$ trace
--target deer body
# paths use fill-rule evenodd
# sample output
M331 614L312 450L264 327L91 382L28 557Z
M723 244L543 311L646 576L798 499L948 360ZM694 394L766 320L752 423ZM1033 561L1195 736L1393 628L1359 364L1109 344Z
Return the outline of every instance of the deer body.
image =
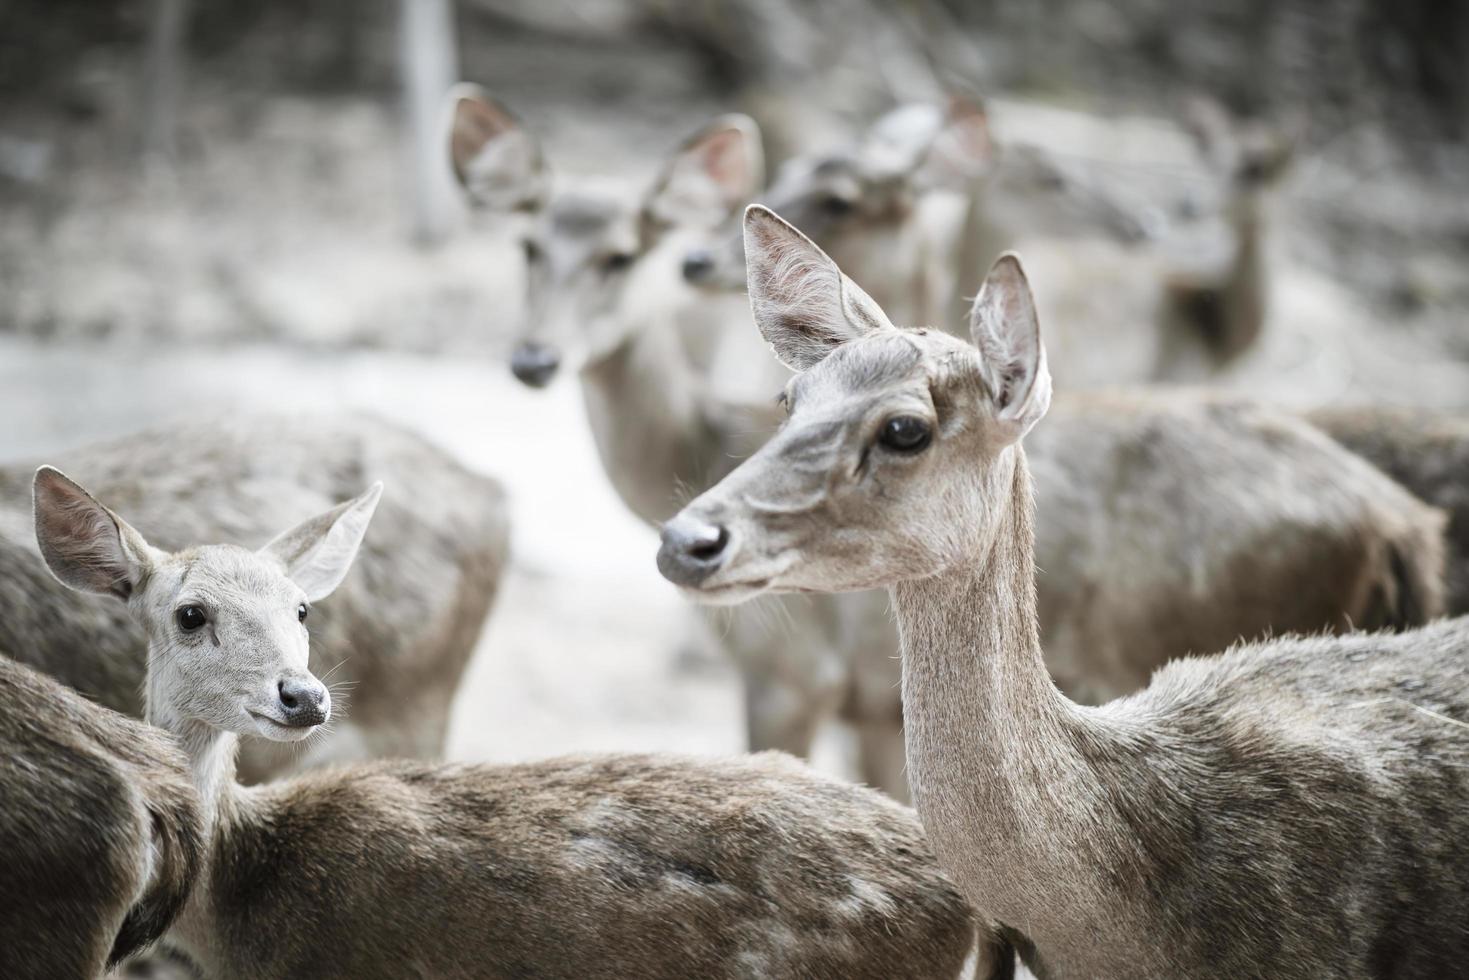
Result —
M182 907L197 874L204 846L199 800L179 747L157 730L85 700L74 691L13 660L0 655L0 853L0 972L9 977L92 977L160 937Z
M1139 693L1090 711L1068 702L1050 686L1036 638L1029 555L1030 488L1023 455L1016 451L1008 483L991 487L1014 516L999 524L991 553L971 567L894 586L894 601L902 633L909 769L915 800L940 860L982 910L1034 942L1038 974L1059 977L1377 976L1430 977L1452 974L1469 946L1469 848L1461 802L1469 799L1469 741L1455 724L1469 718L1469 621L1456 620L1413 633L1291 640L1168 664Z
M576 757L501 767L390 762L346 766L248 789L234 782L234 755L242 734L300 743L331 719L331 695L308 668L307 618L346 575L375 507L381 486L290 529L256 552L228 544L164 553L57 471L42 467L35 482L37 538L47 565L69 586L122 599L148 635L147 717L180 740L201 799L208 846L198 885L169 936L212 976L227 980L283 977L595 977L956 977L975 948L976 931L967 904L934 864L911 812L873 791L817 777L792 759L774 754L725 761L649 756ZM987 937L980 953L997 966L1004 948Z
M442 752L449 706L495 595L509 548L504 494L494 480L471 473L434 446L388 423L327 416L252 416L191 422L87 448L74 454L97 474L97 487L137 516L139 523L169 548L212 538L250 539L345 494L367 472L379 472L435 488L416 510L389 504L379 516L378 537L366 547L360 570L314 625L313 654L318 671L352 687L350 718L304 753L287 755L268 743L247 746L242 768L248 781L322 762L385 756L432 757ZM0 495L13 502L0 509L0 641L29 663L120 711L141 717L146 640L140 628L113 601L68 593L47 573L34 546L27 501L32 468L0 468Z
M812 243L767 210L751 208L746 233L755 321L782 360L800 372L788 390L792 416L778 437L665 526L658 565L667 577L704 602L737 602L773 591L845 591L889 583L901 631L907 757L915 802L939 856L981 913L1025 936L1030 964L1048 977L1435 977L1458 970L1469 946L1469 620L1452 620L1412 632L1280 640L1169 664L1141 691L1096 708L1077 706L1053 687L1042 656L1035 585L1032 485L1021 441L1050 407L1051 383L1031 295L1017 260L1007 254L993 268L970 313L974 346L935 331L901 330ZM800 501L802 521L783 517ZM690 546L715 536L720 548Z
M746 759L714 760L641 756L570 757L506 767L388 763L317 773L247 791L226 785L219 799L212 853L199 898L174 933L211 975L226 978L427 976L505 978L533 975L576 977L957 977L973 939L963 901L923 858L926 848L913 816L874 793L816 777L785 755L764 754Z
M1409 409L1349 407L1321 409L1308 413L1307 419L1354 453L1358 454L1422 499L1448 513L1447 609L1451 615L1469 614L1469 419L1452 413Z

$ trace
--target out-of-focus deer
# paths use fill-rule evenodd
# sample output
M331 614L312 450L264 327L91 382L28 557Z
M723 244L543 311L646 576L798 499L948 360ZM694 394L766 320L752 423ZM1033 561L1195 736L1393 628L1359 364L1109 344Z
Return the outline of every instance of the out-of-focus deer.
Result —
M984 109L956 99L946 111L931 105L906 105L880 118L859 140L834 152L804 154L787 162L761 201L791 220L862 282L877 301L904 321L957 330L967 306L966 286L1003 251L1024 242L1046 241L1051 286L1037 300L1056 328L1054 368L1073 388L1155 378L1197 379L1239 355L1256 340L1263 322L1268 268L1264 261L1264 201L1290 159L1290 143L1272 128L1237 123L1211 103L1200 103L1188 117L1213 179L1202 199L1148 200L1145 193L1123 194L1077 161L1032 145L996 141ZM743 289L744 262L739 231L731 221L713 244L693 250L685 259L685 277L713 292Z

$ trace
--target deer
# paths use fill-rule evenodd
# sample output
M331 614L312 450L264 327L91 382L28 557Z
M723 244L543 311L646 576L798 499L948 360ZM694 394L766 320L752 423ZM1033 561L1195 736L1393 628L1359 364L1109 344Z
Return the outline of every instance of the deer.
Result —
M900 328L812 242L768 210L754 207L745 218L752 305L759 332L796 375L788 390L789 420L777 436L663 527L657 562L664 576L697 602L736 603L769 592L832 592L888 587L901 633L906 752L914 800L939 859L984 917L1014 931L1029 968L1046 977L1438 977L1460 970L1469 947L1469 619L1446 620L1410 632L1284 637L1161 667L1145 689L1098 707L1077 706L1052 684L1041 649L1034 540L1039 525L1024 442L1041 429L1053 392L1033 298L1020 260L1008 253L994 264L973 303L970 342L930 328Z
M1454 412L1384 406L1348 406L1318 408L1306 413L1307 419L1349 450L1361 456L1420 498L1448 514L1448 559L1446 571L1446 611L1455 616L1469 614L1469 418Z
M1256 404L1183 392L1111 391L1072 395L1054 409L1051 426L1031 444L1043 515L1039 547L1042 627L1054 676L1070 697L1100 702L1143 686L1153 670L1174 656L1221 651L1237 640L1276 632L1419 626L1442 608L1442 516L1301 420ZM583 351L582 385L606 470L628 507L652 524L673 516L679 487L708 488L777 430L780 412L768 403L743 413L710 394L715 385L680 360L676 310L651 314L655 298L675 308L698 297L642 285L666 281L680 257L654 250L629 261L622 284L609 285L601 319L588 312L579 318L597 336L579 341L564 329L552 341L545 321L531 314L526 363L561 362L563 347ZM885 594L762 598L758 606L706 614L728 622L725 643L744 674L751 746L806 753L817 724L841 709L857 722L863 779L894 793L904 793L896 637ZM537 143L507 110L461 89L456 172L478 174L520 201L548 182L539 166L507 173L497 139ZM573 263L545 259L531 276L532 310L542 289L569 304L580 290ZM557 244L555 204L530 233L532 255L569 254L570 244ZM696 174L706 142L696 135L663 171ZM749 171L717 159L704 165L719 175ZM971 130L943 137L952 148L977 138ZM1262 499L1257 480L1266 473L1276 492ZM720 200L735 201L749 182L728 189ZM734 153L739 141L721 136L720 147ZM538 149L523 152L523 159L545 160ZM623 204L630 223L637 204Z
M184 905L194 884L204 845L200 804L181 749L160 731L85 699L72 689L0 653L0 845L6 857L0 864L0 973L7 977L94 977L157 940Z
M249 783L329 762L387 756L433 758L442 754L450 705L499 587L508 554L508 512L499 482L466 469L441 449L405 429L369 416L261 414L210 417L170 424L54 457L69 465L85 462L98 489L132 512L141 526L170 548L201 539L249 540L311 512L358 486L363 472L378 472L434 489L413 507L389 503L378 517L378 534L335 602L315 623L314 667L337 687L341 708L333 731L289 752L271 743L248 745L239 772ZM140 718L147 639L116 602L72 595L49 574L36 547L30 501L34 464L0 466L0 648L114 709Z
M911 811L875 791L819 776L783 753L713 760L666 755L573 756L509 766L384 761L342 765L247 789L235 782L235 754L242 737L300 744L330 723L331 691L310 670L308 622L348 572L382 493L381 483L278 534L257 550L225 543L164 552L59 470L42 466L34 475L35 533L48 568L69 588L119 600L147 634L146 718L180 742L201 802L206 845L198 883L168 934L171 942L216 978L460 976L690 977L957 977L968 964L1003 969L1004 940L977 932L968 904L937 867Z
M895 317L946 329L960 327L969 303L964 293L971 270L986 269L1000 253L1023 239L1065 239L1070 252L1058 257L1057 283L1041 304L1085 320L1084 329L1065 336L1063 373L1085 387L1150 380L1197 381L1225 367L1251 348L1263 328L1269 282L1264 251L1267 206L1291 159L1293 142L1281 129L1236 120L1211 100L1194 99L1184 117L1210 176L1211 201L1202 215L1198 201L1169 199L1143 207L1103 185L1076 163L1034 145L997 141L983 105L953 98L946 109L932 104L903 105L878 118L858 140L834 151L806 153L787 162L760 201L801 227ZM715 246L697 246L684 260L685 277L712 293L745 289L741 231L735 214Z
M527 327L511 356L512 373L527 386L542 387L564 372L578 377L596 447L610 482L628 509L652 527L673 516L683 487L705 488L756 449L780 419L776 405L728 397L708 381L710 322L748 315L742 295L723 308L681 282L679 262L687 244L745 202L764 180L759 130L747 116L718 116L677 146L649 186L636 192L584 180L553 187L541 145L520 120L478 86L464 84L450 92L450 161L468 200L477 212L504 223L518 222L527 274ZM715 641L741 673L748 747L753 751L777 749L807 758L821 726L843 716L856 730L860 776L901 800L906 797L896 683L896 638L881 593L868 598L774 599L750 609L708 617ZM761 351L754 352L765 369L741 387L763 385L772 361Z

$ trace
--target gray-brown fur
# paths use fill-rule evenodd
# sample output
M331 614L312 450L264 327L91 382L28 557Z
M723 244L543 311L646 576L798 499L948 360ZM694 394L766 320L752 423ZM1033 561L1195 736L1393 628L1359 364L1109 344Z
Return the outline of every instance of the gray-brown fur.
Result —
M228 544L164 553L62 475L44 467L36 476L37 531L51 569L72 588L97 591L99 577L126 584L127 606L149 634L148 716L181 739L203 802L211 843L198 886L169 936L216 979L295 977L650 977L957 977L976 940L968 905L933 863L913 813L872 791L819 777L794 760L775 754L723 761L651 756L583 757L504 767L393 762L342 767L248 789L234 783L234 755L241 734L297 742L310 738L323 719L294 725L275 703L277 677L302 676L307 637L297 616L301 602L318 602L346 572L381 491L374 488L253 552ZM175 613L193 605L205 609L209 628L187 628Z
M957 978L974 933L962 898L937 872L913 815L874 792L816 776L787 756L770 753L744 759L702 760L672 756L585 756L503 767L394 763L315 773L244 796L216 835L208 888L211 976L265 978L305 975L344 977L642 977Z
M1168 659L1188 653L1214 653L1239 640L1284 633L1413 627L1443 613L1443 516L1293 416L1248 402L1184 391L1119 390L1057 397L1045 426L1027 439L1039 515L1036 546L1041 636L1053 674L1069 694L1095 703L1137 689Z
M1446 584L1447 610L1454 615L1469 614L1469 418L1459 414L1429 410L1382 407L1323 408L1309 413L1306 418L1344 446L1357 453L1426 502L1444 510L1448 514Z
M55 681L0 654L0 854L0 973L9 978L97 977L106 968L156 940L172 922L188 896L202 857L203 837L199 803L183 754L164 733L88 701Z
M938 854L980 912L1028 938L1031 965L1045 977L1439 977L1461 970L1469 940L1469 620L1452 620L1412 632L1281 640L1168 664L1144 690L1095 709L1077 706L1055 690L1042 659L1035 588L1033 490L1021 439L1047 413L1051 386L1028 287L1017 260L1007 255L992 270L971 314L975 347L940 333L859 326L796 379L791 419L781 434L676 520L723 526L730 542L718 558L679 559L676 534L666 536L659 562L697 598L728 603L771 591L836 591L890 584L902 634L906 750L917 808ZM868 440L900 414L927 425L932 436L918 451L898 452ZM796 233L763 211L751 216L760 233L796 248ZM801 453L825 491L789 480Z
M246 748L241 769L247 781L321 761L385 756L434 757L442 750L449 706L495 594L507 556L508 524L502 489L492 479L470 472L421 437L372 418L307 415L224 417L175 425L54 456L135 517L140 528L167 548L196 540L229 540L260 543L264 536L381 476L400 491L378 514L375 534L335 601L312 621L312 664L346 699L343 722L306 754L287 754L260 743ZM141 716L145 639L120 605L105 598L70 594L47 573L35 549L30 512L31 465L0 467L0 646L114 709Z

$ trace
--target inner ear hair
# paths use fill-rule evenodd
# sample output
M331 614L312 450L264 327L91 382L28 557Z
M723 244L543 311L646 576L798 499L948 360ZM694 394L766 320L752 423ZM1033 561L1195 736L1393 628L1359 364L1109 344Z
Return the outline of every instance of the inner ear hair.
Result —
M138 534L79 485L54 468L42 466L35 475L33 488L35 529L39 548L48 568L64 585L80 591L111 595L125 601L141 583L147 567L147 545Z

